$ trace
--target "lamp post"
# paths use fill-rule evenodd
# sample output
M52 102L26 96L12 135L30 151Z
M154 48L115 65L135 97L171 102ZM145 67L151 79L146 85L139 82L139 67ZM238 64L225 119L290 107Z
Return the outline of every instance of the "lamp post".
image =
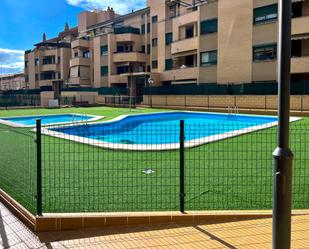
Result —
M148 80L149 87L150 93L150 108L152 108L152 85L154 84L154 80L150 77Z
M291 208L292 168L293 154L289 147L289 143L290 95L291 46L291 0L279 0L279 33L278 56L278 80L279 84L278 89L278 101L279 99L278 118L279 122L278 129L278 146L274 152L273 155L275 161L273 199L273 229L272 233L273 239L273 249L288 249L291 245Z

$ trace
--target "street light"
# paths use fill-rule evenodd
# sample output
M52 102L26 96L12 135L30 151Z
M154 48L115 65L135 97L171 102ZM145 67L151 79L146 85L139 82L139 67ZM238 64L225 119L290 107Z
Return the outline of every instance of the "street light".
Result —
M152 85L154 84L154 80L150 77L148 80L149 87L150 93L150 108L152 108Z
M291 21L292 5L291 0L279 0L279 11L280 15L279 22L278 64L278 81L279 85L278 90L279 95L278 96L279 101L278 116L279 123L278 128L278 146L274 152L273 155L275 161L273 200L273 229L272 233L273 239L273 249L289 249L291 244L291 204L292 200L291 196L292 182L292 166L293 154L289 147L289 131L290 109L290 98L291 46Z

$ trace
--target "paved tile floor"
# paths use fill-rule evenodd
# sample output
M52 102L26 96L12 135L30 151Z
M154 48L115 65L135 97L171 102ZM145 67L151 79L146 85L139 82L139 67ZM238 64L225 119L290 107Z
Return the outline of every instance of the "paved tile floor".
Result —
M231 249L236 248L271 248L271 219L250 220L226 223L184 227L176 224L172 224L168 226L159 225L117 228L95 229L71 232L72 231L34 234L9 211L4 205L0 203L0 248L7 248L26 249L33 248L60 249L75 248L73 249L86 248L105 248L109 249L114 248L184 248L227 248ZM293 229L292 248L298 248L309 249L309 215L293 217Z

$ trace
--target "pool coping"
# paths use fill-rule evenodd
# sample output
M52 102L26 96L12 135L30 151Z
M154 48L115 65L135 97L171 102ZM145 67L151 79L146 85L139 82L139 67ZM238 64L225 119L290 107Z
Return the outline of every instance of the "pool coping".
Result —
M72 115L83 116L92 117L91 119L84 121L85 120L78 121L74 121L74 123L76 123L80 124L86 122L92 122L100 120L104 118L105 118L105 116L101 116L88 114L72 113L63 113L61 114L49 114L43 115L45 114L39 115L34 115L18 116L0 117L0 124L6 125L11 127L20 128L32 128L37 126L35 125L24 125L20 124L5 120L3 119L12 118L23 118L27 117L31 118L32 117L43 116L47 116L52 117L50 116L68 115ZM42 127L47 127L55 125L63 125L72 124L72 122L62 122L58 123L42 124Z
M75 142L89 145L106 149L116 150L131 151L159 151L176 150L180 148L180 143L158 144L123 144L106 142L95 139L92 139L68 134L51 130L52 126L47 127L49 128L42 128L42 134ZM196 147L213 142L246 134L273 127L278 125L278 121L260 125L258 125L223 133L200 138L188 141L184 143L185 148L192 148ZM163 114L160 112L154 112L156 113L137 114L125 115L121 115L111 120L91 123L91 125L102 124L109 124L117 122L122 120L130 116L141 116L155 114ZM171 111L167 112L162 113L186 113L207 114L215 114L224 115L224 113L206 112L182 111ZM301 120L303 118L295 117L291 117L289 122L293 122ZM261 117L260 115L237 114L240 116L257 117ZM268 117L270 118L275 116L264 115L263 117ZM64 126L65 127L72 127L72 125Z

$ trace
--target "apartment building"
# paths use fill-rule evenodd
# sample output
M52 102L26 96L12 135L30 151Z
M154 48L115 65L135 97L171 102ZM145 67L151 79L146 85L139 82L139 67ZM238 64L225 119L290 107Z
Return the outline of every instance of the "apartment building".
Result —
M31 89L62 82L66 87L120 87L128 89L128 94L135 95L142 95L144 87L148 84L148 77L152 78L156 86L180 84L205 84L209 83L228 84L235 84L257 82L274 82L277 78L278 5L276 0L148 0L146 8L124 15L117 15L111 7L104 11L83 12L78 17L78 27L69 31L69 37L61 36L57 37L56 48L51 49L58 51L58 46L65 44L65 48L70 59L60 59L61 64L58 70L55 61L59 53L55 54L52 68L47 67L46 72L65 72L58 75L50 73L47 81L41 67L35 67L38 54L43 59L53 41L38 43L34 51L25 54L28 74ZM299 80L309 80L309 0L293 0L292 41L292 79Z
M71 42L75 40L77 36L78 32L77 28L70 29L68 24L66 24L64 30L56 37L51 39L47 39L45 33L44 33L42 37L42 41L34 45L36 47L32 50L25 51L25 76L27 84L30 89L37 89L39 88L44 89L57 88L69 79L70 75L71 44Z
M0 75L0 89L1 91L14 90L19 90L24 89L26 88L25 79L25 75L22 73L18 73L18 74Z

